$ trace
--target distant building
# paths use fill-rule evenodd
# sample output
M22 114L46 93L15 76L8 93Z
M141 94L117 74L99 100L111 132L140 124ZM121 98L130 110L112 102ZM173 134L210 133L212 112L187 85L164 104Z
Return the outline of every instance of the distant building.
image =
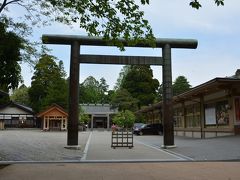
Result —
M8 93L4 92L5 91L0 90L0 107L4 102L5 97L8 97L9 96ZM3 130L4 128L4 119L3 118L1 119L0 117L0 130Z
M90 119L89 124L88 122L88 127L92 129L95 128L103 128L108 129L112 126L110 126L112 123L112 115L116 114L118 111L115 109L111 109L110 105L108 104L80 104L81 108L83 109L85 113L89 115Z
M232 135L240 134L240 70L236 70L236 74L230 77L220 78L215 78L191 89L190 90L179 95L173 97L174 128L175 135L192 137L201 138L205 138L221 136ZM162 102L160 102L140 110L137 113L143 114L148 123L162 123Z
M61 131L63 130L67 130L68 113L60 106L56 104L53 104L53 105L49 107L45 110L41 112L36 116L41 119L41 127L42 129L47 131L52 130L57 130Z
M30 108L26 106L10 101L10 102L0 107L0 129L9 128L29 128L36 127L36 121L33 110Z

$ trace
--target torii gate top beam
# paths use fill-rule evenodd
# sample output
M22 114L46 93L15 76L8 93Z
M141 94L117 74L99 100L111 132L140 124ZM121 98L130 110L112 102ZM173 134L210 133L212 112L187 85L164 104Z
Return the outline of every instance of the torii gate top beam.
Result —
M78 41L80 45L84 45L109 46L109 44L100 37L79 36L77 35L52 35L46 34L42 36L42 40L44 44L61 44L70 45L74 42ZM156 47L159 48L163 48L166 44L170 45L171 48L179 48L196 49L198 44L198 41L194 39L179 39L161 38L157 38L156 41ZM140 43L135 45L133 46L135 47L151 47L151 46L147 44ZM122 41L126 47L130 47L124 39L120 39L121 43Z

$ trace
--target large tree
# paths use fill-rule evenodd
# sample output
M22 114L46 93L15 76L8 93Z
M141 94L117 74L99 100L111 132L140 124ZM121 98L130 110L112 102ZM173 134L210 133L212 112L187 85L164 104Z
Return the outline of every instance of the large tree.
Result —
M173 92L173 96L175 96L184 92L188 91L191 87L191 86L186 77L184 76L178 76L174 81L172 85ZM163 86L161 83L160 85L157 92L157 96L156 100L158 101L162 101L163 95Z
M10 90L8 89L13 89L17 88L20 81L22 80L21 75L21 69L19 63L20 63L22 59L20 55L20 51L22 47L22 38L21 38L13 32L9 31L7 31L7 27L4 23L0 22L0 73L0 89L1 89L7 92Z
M191 88L191 86L188 81L186 77L184 76L178 76L173 83L173 94L174 96L182 93L185 92Z
M99 89L100 91L101 103L109 103L108 96L108 90L109 86L106 81L105 78L102 77L100 80Z
M122 83L125 79L126 76L130 69L130 65L124 65L119 74L119 76L116 83L115 84L114 89L117 90L121 88L122 84Z
M14 90L12 95L10 97L11 100L18 103L23 105L30 106L31 102L30 104L29 93L28 95L29 88L27 87L24 84L22 85L18 88Z
M137 109L138 100L137 99L132 97L132 96L127 90L122 88L123 89L120 89L116 90L116 91L113 95L111 99L111 103L110 101L111 106L113 109L118 108L119 111L123 111L127 110L136 111Z
M80 97L79 98L79 102L82 103L108 103L108 89L109 85L107 85L106 80L103 78L100 79L100 82L93 77L94 76L89 76L80 84L79 93Z
M126 89L132 96L132 97L137 99L138 101L138 108L140 109L141 106L148 105L153 103L156 96L156 92L159 85L159 84L158 80L153 78L153 74L152 70L149 65L131 65L129 71L125 77L122 83L122 88Z
M29 90L29 94L32 107L37 113L53 103L56 103L60 105L64 108L66 109L67 107L67 83L63 76L64 72L61 71L62 62L60 61L59 65L55 62L55 58L52 56L44 54L39 60L39 61L34 68L34 74L32 78L31 88Z

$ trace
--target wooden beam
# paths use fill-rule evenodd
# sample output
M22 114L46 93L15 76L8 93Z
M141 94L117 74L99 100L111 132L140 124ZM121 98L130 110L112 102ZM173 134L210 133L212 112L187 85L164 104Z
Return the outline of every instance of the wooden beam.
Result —
M99 64L125 64L138 65L162 65L162 57L141 56L122 56L104 55L80 55L79 58L79 63Z
M106 46L113 46L108 44L110 43L102 39L102 37L86 36L71 35L43 34L42 36L42 40L44 44L62 44L69 45L73 43L71 42L78 41L80 45L87 45ZM182 39L164 38L156 38L155 42L157 48L162 48L167 44L169 44L171 48L186 48L193 49L197 48L198 42L197 40L193 39ZM131 44L131 47L151 47L152 48L149 44L143 43L139 43L133 46ZM123 43L125 47L130 47L128 43L125 39L119 38L119 41Z

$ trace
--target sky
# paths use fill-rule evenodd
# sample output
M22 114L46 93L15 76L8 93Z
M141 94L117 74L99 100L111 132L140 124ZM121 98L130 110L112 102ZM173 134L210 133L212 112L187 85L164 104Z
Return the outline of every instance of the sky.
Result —
M225 6L219 8L214 4L214 0L201 0L202 8L199 10L192 9L189 5L190 0L150 0L150 4L141 8L145 13L145 18L149 20L151 26L152 26L155 37L160 38L170 38L193 39L199 40L197 49L172 49L172 73L173 81L180 75L185 76L193 87L217 77L224 77L233 75L240 66L240 25L239 21L240 17L240 13L239 9L240 5L240 0L225 0ZM104 77L112 90L115 84L122 66L120 65L93 65L80 64L80 83L89 76L94 76L98 81L102 77ZM163 50L156 48L126 48L126 52L120 52L116 47L89 47L85 46L80 48L80 54L87 54L116 55L160 56ZM55 23L54 25L47 27L34 29L32 40L39 40L43 34L56 34L79 35L86 35L85 31L75 26L72 29L65 25ZM66 72L69 74L70 46L62 45L47 45L48 48L52 49L52 55L63 61ZM22 74L25 85L30 86L33 70L26 64L22 64ZM162 66L152 66L154 77L158 79L161 84L162 81Z

